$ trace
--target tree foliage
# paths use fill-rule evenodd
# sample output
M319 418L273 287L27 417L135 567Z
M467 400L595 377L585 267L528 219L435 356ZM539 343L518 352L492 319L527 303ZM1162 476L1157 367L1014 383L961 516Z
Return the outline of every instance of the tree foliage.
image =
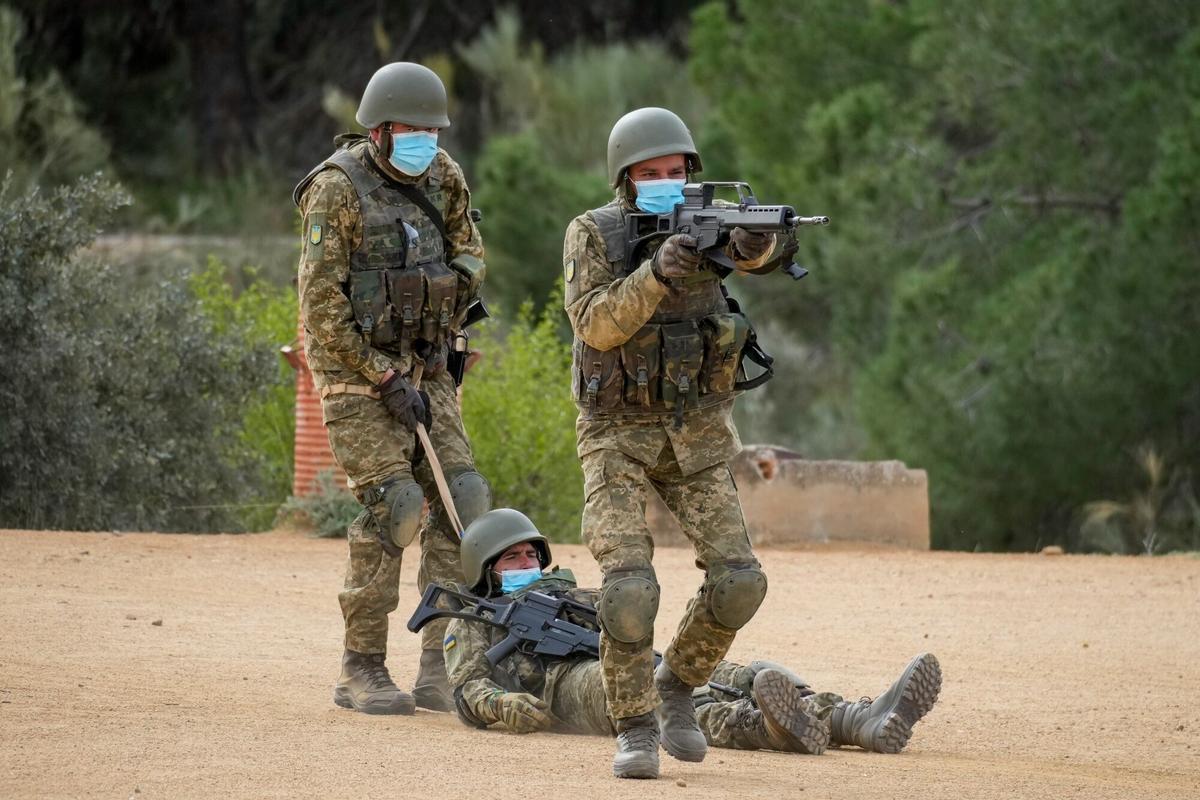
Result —
M5 6L0 6L0 155L0 171L12 172L10 180L19 185L38 183L54 186L107 165L108 145L96 129L86 118L86 112L65 86L58 72L52 69L39 76L30 75L18 60L19 49L26 44L25 22L16 12Z
M773 312L834 361L808 403L844 407L869 438L865 452L900 458L930 471L935 543L951 547L1024 548L1067 539L1079 506L1098 497L1117 496L1137 477L1127 454L1148 441L1175 463L1200 464L1200 273L1195 269L1198 231L1200 12L1190 3L1060 0L1051 3L947 2L809 4L804 10L776 0L744 0L733 7L711 3L694 16L692 72L716 105L714 118L739 173L767 187L770 196L830 213L835 223L828 236L811 236L804 252L817 267L804 293L765 299ZM799 415L792 435L801 440L813 419Z

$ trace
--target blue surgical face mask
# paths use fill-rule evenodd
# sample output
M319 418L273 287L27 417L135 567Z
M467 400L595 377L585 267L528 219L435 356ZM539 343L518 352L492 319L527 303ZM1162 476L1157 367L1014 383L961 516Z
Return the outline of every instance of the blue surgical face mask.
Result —
M501 579L501 589L503 593L511 593L530 585L542 577L542 572L539 566L530 569L508 570L500 573Z
M437 152L437 134L425 131L413 131L392 134L392 151L389 157L389 162L401 172L410 176L419 176L427 169Z
M648 213L663 214L671 212L675 206L683 202L683 188L686 182L681 179L658 179L634 182L637 192L635 203L638 208Z

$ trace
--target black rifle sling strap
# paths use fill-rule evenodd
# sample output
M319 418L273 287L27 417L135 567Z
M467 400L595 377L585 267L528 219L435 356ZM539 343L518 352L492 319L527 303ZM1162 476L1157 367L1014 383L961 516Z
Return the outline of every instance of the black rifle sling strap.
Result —
M740 391L752 390L764 384L774 376L773 364L774 359L758 344L756 330L751 326L748 332L747 338L742 350L742 358L748 360L762 368L762 372L758 376L735 382L734 389ZM726 287L722 283L721 288L730 312L744 316L737 300L730 295Z
M438 230L448 250L449 243L446 235L445 224L441 214L429 200L426 195L414 186L406 184L393 183L392 187L397 191L419 207L426 215Z

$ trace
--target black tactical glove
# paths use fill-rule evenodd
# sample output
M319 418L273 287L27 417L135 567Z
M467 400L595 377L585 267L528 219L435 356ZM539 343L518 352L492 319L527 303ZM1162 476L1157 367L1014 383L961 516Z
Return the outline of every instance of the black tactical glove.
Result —
M774 235L767 233L753 233L737 226L730 232L730 239L735 250L735 254L740 260L753 261L763 256L773 244Z
M669 237L657 251L652 262L652 269L656 276L661 279L684 277L696 272L702 259L701 254L695 249L697 242L694 237L686 234L676 234Z
M427 396L417 390L398 373L394 373L391 377L379 385L381 400L390 414L408 429L415 432L418 422L426 422L429 414L427 400Z

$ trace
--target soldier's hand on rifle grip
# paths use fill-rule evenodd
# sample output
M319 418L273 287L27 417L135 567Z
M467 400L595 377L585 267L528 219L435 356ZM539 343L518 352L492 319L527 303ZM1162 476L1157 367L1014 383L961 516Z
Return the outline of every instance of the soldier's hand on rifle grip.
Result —
M676 234L669 237L658 250L652 262L652 270L659 279L684 277L696 272L702 259L701 255L696 249L697 240L692 236L685 234Z
M418 423L426 421L429 415L428 406L422 392L418 391L398 373L394 373L379 385L380 398L388 412L403 425L410 430L415 431Z
M773 245L774 241L774 234L764 233L754 233L736 226L730 233L730 240L734 248L736 257L744 261L754 261L764 256Z
M548 715L549 706L545 701L529 693L518 693L506 692L494 696L493 701L497 716L510 731L517 733L531 733L547 729L553 724L553 719Z

